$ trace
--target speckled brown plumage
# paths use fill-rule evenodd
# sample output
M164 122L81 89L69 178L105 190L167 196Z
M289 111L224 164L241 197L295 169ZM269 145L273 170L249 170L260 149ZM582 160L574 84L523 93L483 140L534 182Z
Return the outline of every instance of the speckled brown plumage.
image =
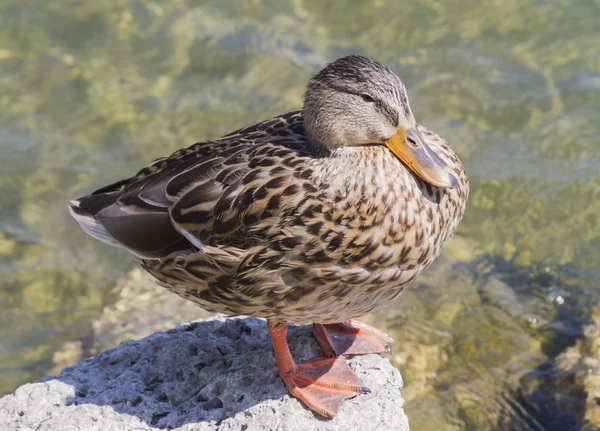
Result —
M165 216L160 220L168 232L155 250L136 250L134 244L128 246L142 258L142 265L169 289L210 311L263 317L290 322L337 322L362 315L394 298L434 260L446 239L452 234L463 215L468 191L468 180L459 159L439 136L420 127L428 143L458 173L459 185L453 189L435 188L418 178L384 147L375 145L350 148L357 154L341 166L339 157L329 154L313 154L307 142L301 112L293 112L238 131L218 140L198 143L150 164L129 181L101 190L101 194L113 196L124 206L138 206L135 211L153 211ZM200 248L178 233L183 230ZM141 235L152 235L143 224Z
M340 355L389 352L390 336L352 319L390 301L432 263L463 217L469 189L468 178L459 159L443 139L415 122L403 83L389 68L366 57L348 56L329 64L309 82L302 111L293 112L239 130L217 140L201 142L150 163L132 178L126 179L71 202L70 211L87 233L109 244L125 248L140 258L143 267L172 291L210 311L267 318L280 375L291 393L320 415L331 419L345 399L361 393L368 393ZM286 344L287 323L313 322L315 335L327 356L296 365Z

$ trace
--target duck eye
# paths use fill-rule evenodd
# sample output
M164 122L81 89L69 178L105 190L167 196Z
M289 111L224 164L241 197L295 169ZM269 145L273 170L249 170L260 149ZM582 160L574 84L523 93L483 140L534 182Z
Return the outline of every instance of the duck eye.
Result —
M374 99L370 96L366 94L360 94L361 98L366 102L370 103L374 102Z

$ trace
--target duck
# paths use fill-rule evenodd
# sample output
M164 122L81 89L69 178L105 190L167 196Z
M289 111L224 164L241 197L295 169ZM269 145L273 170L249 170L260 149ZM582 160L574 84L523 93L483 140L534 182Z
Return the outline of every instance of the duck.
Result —
M369 392L346 362L346 356L390 352L391 336L356 319L392 301L434 261L463 218L469 191L469 179L459 158L444 139L415 121L404 84L388 66L362 55L349 55L331 62L309 80L302 108L240 129L218 139L199 142L151 162L134 175L70 202L69 211L85 232L103 243L127 249L162 286L210 312L266 318L279 374L289 392L322 418L333 418L345 400ZM296 364L286 341L289 324L310 324L324 356Z

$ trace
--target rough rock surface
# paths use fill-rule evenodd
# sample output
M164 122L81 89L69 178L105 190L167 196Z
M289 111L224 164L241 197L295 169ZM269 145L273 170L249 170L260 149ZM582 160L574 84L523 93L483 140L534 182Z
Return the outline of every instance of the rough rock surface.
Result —
M163 333L157 333L138 341L130 341L66 368L58 376L46 377L35 383L22 386L13 393L0 399L0 430L138 430L159 429L202 430L408 430L408 421L403 409L403 400L400 393L402 378L387 359L377 355L358 356L349 360L350 365L365 385L373 390L372 394L358 396L345 402L336 417L330 421L320 419L289 395L278 375L265 322L258 319L215 319L194 322ZM322 354L307 325L290 329L289 343L296 360L302 361Z

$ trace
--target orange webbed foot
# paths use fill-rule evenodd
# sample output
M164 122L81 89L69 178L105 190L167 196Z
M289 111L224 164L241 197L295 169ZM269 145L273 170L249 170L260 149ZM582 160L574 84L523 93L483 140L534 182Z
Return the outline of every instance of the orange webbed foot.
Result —
M370 389L363 386L358 378L342 357L321 357L303 363L297 364L295 370L281 376L291 394L301 400L312 410L325 418L333 418L337 412L342 402L359 394L371 393Z
M341 323L329 324L313 324L313 332L321 347L327 356L350 355L355 355L386 352L391 354L391 349L390 345L393 341L392 337L386 333L359 321L355 320L349 320Z

